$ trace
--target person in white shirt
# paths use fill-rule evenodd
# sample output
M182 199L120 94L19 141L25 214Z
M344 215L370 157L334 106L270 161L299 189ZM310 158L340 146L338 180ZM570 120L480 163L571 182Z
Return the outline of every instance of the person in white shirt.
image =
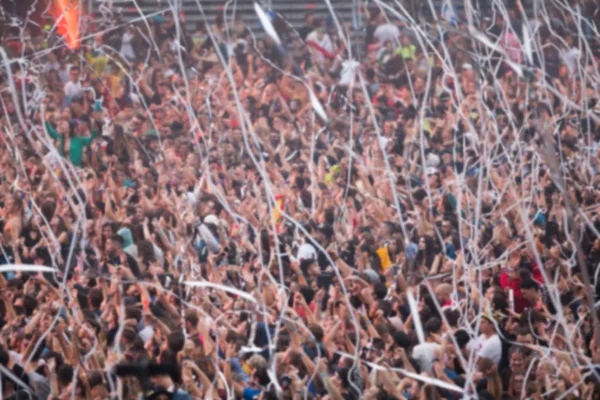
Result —
M131 61L135 60L136 55L133 46L132 42L134 38L133 30L135 29L131 28L126 31L122 37L120 52L121 55L128 60Z
M79 68L75 66L72 66L69 71L70 80L65 84L64 89L65 96L69 97L72 100L77 100L81 98L83 94L83 88L81 83L79 79Z
M389 41L394 45L394 49L398 45L400 38L401 33L400 28L395 24L389 23L385 23L378 26L377 27L374 32L374 36L379 44L383 44L388 41Z
M425 342L419 344L414 347L412 351L412 358L416 361L422 371L430 374L433 372L433 364L439 357L439 351L441 348L438 337L441 332L442 324L439 318L434 317L429 319L423 326L426 335Z
M477 356L491 359L498 366L502 357L502 343L491 320L489 315L483 315L480 325L480 329L481 335L477 338L471 341L468 346L469 350L475 352Z
M60 64L57 60L57 56L53 53L49 53L48 56L47 61L44 66L44 73L48 73L51 71L59 71L60 69Z
M308 35L306 41L315 43L317 45L322 49L328 52L333 52L334 48L333 42L330 37L325 31L324 27L318 27ZM322 65L325 60L325 55L319 51L314 52L316 59L317 63Z
M300 262L304 260L316 260L317 258L317 253L314 247L310 243L306 242L305 243L301 245L298 249L296 257Z

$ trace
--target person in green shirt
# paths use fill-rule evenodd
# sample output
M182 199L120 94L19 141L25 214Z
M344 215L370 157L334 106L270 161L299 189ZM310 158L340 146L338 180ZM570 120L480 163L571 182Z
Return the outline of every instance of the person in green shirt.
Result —
M397 50L397 54L401 55L404 60L413 59L416 57L416 46L411 42L410 38L406 35L404 35L401 39L400 47Z
M90 136L71 136L69 123L67 121L63 121L58 124L57 129L54 129L50 123L46 121L45 125L48 133L52 139L60 141L58 149L60 154L64 156L67 152L69 155L69 160L76 166L80 167L82 164L82 156L84 147L90 145L97 135L96 131L92 131ZM88 131L87 126L84 130Z

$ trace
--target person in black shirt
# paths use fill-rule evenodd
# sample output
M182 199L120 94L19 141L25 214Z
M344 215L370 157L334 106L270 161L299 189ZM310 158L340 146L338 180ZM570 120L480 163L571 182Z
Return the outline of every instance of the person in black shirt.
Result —
M298 33L300 37L303 41L305 41L307 37L314 29L314 16L312 12L307 12L304 17L304 25L300 28L298 29Z
M317 252L317 261L320 267L323 271L328 268L331 264L328 255L321 249L327 250L331 246L333 234L334 234L333 229L330 225L326 224L320 224L317 228L313 236L318 244L321 248L315 245Z
M116 266L120 265L129 268L136 278L141 278L139 267L135 258L123 251L122 247L124 242L123 238L118 235L114 235L106 242L106 250L107 258L103 264L102 269L102 274L109 274L109 270L108 266Z

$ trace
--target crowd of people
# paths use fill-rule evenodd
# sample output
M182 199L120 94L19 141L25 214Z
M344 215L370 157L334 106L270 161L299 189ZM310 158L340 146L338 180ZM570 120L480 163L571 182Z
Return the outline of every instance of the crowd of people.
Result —
M595 0L531 2L471 0L471 8L446 6L437 10L427 1L366 2L362 11L365 24L358 29L338 19L333 8L329 19L307 13L304 27L294 30L282 15L273 12L260 33L247 28L242 17L203 22L190 31L172 9L126 23L109 14L88 17L74 50L52 25L13 24L4 31L0 78L0 272L0 396L4 399L327 399L331 400L438 399L600 399L600 327L598 319L600 244L600 72L600 8Z

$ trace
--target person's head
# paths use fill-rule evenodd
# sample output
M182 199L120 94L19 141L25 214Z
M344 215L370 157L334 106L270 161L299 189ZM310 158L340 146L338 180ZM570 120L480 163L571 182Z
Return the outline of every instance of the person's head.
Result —
M185 324L186 332L195 332L197 328L199 320L199 318L197 312L193 310L190 310L186 312L185 317Z
M88 302L92 309L100 309L103 299L103 293L101 288L92 288L89 293L88 296Z
M438 285L435 289L435 294L436 298L440 305L440 306L444 306L443 305L451 300L452 289L452 285L447 283L443 283Z
M384 44L385 48L390 52L394 51L393 50L393 42L391 40L387 40Z
M87 137L89 134L90 130L89 121L85 118L83 119L79 119L77 125L77 136Z
M485 335L488 336L494 334L496 331L493 320L490 316L485 315L481 317L480 328L480 332Z
M528 301L530 304L534 304L538 300L539 296L539 284L531 278L527 278L522 281L520 286L522 295L524 299Z
M383 355L385 349L385 345L384 341L380 338L373 338L370 343L365 349L365 356L368 361L375 361Z
M535 344L533 335L530 329L526 326L518 329L516 333L516 342L520 344L527 345L531 345Z
M458 309L446 308L443 312L446 320L449 326L449 328L456 328L458 324L461 314L459 310Z
M313 27L314 21L314 14L311 12L306 12L304 18L304 22L305 26L309 27Z
M390 257L393 257L398 255L402 255L404 251L404 241L402 237L398 235L396 235L389 241L388 246L388 250Z
M122 253L123 239L120 235L116 234L114 234L107 240L106 245L106 252L110 255L114 257L114 256L118 256Z
M523 391L523 387L525 379L525 375L523 371L516 371L511 369L511 374L509 384L509 388L508 393L516 398L521 398Z
M109 394L106 387L104 383L104 379L103 374L99 371L90 371L88 381L91 395L93 399L100 398L109 398Z
M490 377L495 370L496 370L496 366L493 360L489 359L490 358L481 357L478 363L478 367L479 371L483 373L485 377Z
M333 235L333 230L331 226L327 224L324 223L319 225L314 233L314 236L320 244L327 244L330 242L331 238Z
M251 383L256 386L264 387L268 385L270 381L270 380L267 369L264 367L259 367L255 369L254 370L251 376Z
M156 388L168 389L180 380L180 372L177 361L176 356L167 350L164 350L159 358L159 365L152 365L155 369L155 373L151 374L150 378L150 383ZM165 354L169 352L169 355ZM165 358L162 361L161 358Z
M212 199L207 199L203 202L202 207L202 211L204 215L214 214L218 214L217 206L215 201Z
M73 379L74 369L72 365L65 363L58 367L56 372L57 376L58 383L60 388L64 388L71 383Z
M427 236L422 236L419 240L418 247L421 252L431 251L432 249L430 245L431 243L431 238Z
M73 66L75 67L71 67L69 71L69 75L71 82L75 83L79 81L80 72L79 67Z
M316 324L312 324L308 327L315 341L318 343L322 341L324 336L324 333L323 329L320 325Z
M14 294L15 297L22 295L24 286L24 281L20 278L16 278L12 279L7 282L6 291Z
M423 328L428 338L433 339L431 340L436 340L438 335L441 333L442 327L442 323L440 319L435 317L431 318L430 318L423 324Z
M156 152L160 149L160 145L159 141L158 136L154 135L151 135L147 140L147 146L152 152Z
M516 372L523 372L525 368L525 354L522 348L518 346L512 346L509 350L509 363L511 371Z
M463 329L459 329L454 333L454 337L457 344L460 350L464 353L467 348L467 346L471 339L470 338L469 334Z
M185 337L182 331L178 330L176 330L172 332L167 336L167 343L169 350L176 354L177 353L183 349L185 342Z
M324 28L320 26L316 28L317 36L318 40L323 40L323 39L325 35L325 28Z
M374 299L380 301L384 300L387 296L388 292L388 290L386 286L383 282L379 281L378 281L376 282L375 282L372 288L372 295Z
M316 278L321 275L321 270L316 260L310 259L306 259L308 260L302 260L300 266L306 276L310 278Z
M115 233L113 227L112 223L108 222L104 224L102 228L102 236L105 238L109 238Z
M452 233L452 226L451 222L447 220L443 220L441 224L441 230L444 236L446 236Z
M501 287L500 287L496 285L491 285L491 286L487 288L484 294L484 296L488 301L492 302L493 299L496 294L502 291Z
M350 370L347 368L336 368L335 372L331 378L331 382L339 388L340 390L345 391L350 387L349 376L350 378Z

